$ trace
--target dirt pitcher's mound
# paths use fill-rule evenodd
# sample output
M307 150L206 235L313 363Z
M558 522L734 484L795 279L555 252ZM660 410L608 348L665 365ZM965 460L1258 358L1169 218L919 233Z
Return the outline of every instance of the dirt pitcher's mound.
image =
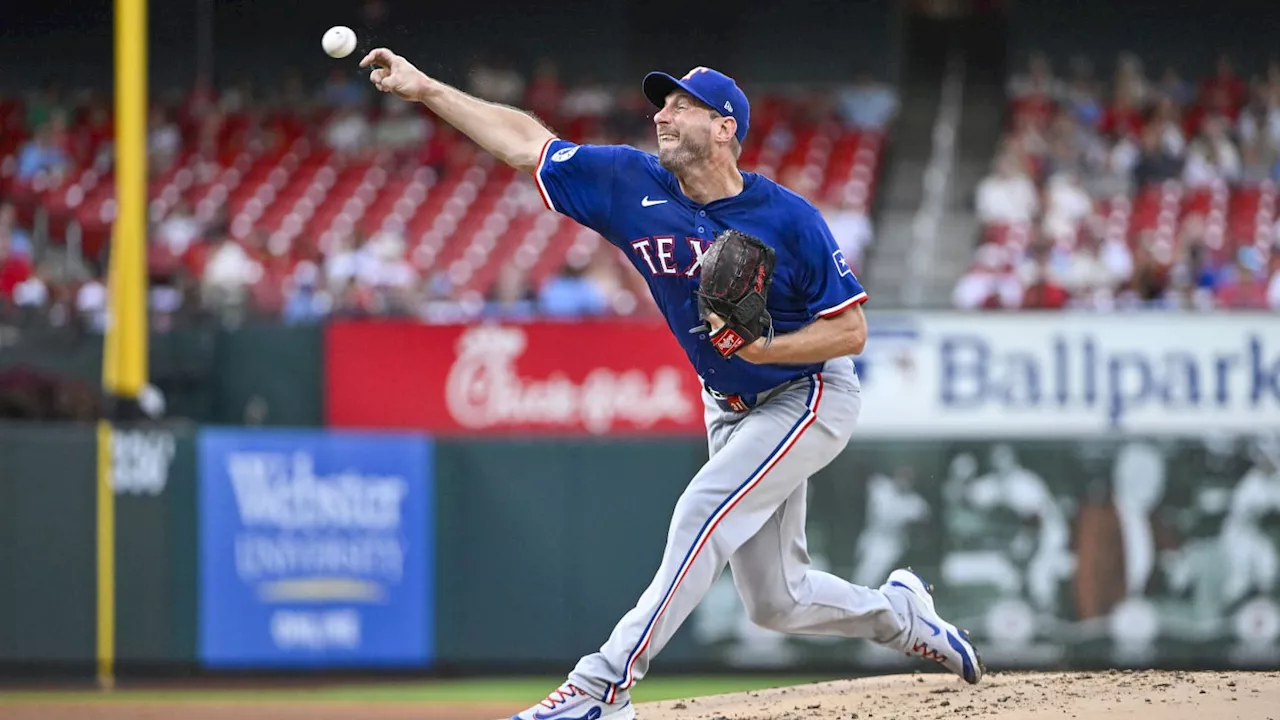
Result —
M1095 720L1118 718L1157 718L1161 720L1280 720L1280 673L1109 671L1090 673L989 673L978 686L971 686L952 676L932 673L852 680L638 705L636 720L900 720L983 718L1001 720L1056 718Z

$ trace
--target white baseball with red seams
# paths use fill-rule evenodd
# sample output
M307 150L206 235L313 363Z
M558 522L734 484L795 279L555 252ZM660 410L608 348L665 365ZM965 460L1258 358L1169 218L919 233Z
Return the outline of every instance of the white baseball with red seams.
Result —
M336 58L342 58L351 54L356 49L357 41L354 31L345 26L333 26L325 33L322 39L322 47L329 56Z

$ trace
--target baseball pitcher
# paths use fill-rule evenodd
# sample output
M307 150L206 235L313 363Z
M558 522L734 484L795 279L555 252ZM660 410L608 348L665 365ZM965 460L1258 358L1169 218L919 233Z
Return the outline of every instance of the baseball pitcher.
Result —
M748 99L731 77L702 66L679 78L655 71L643 79L643 92L656 108L657 156L626 146L583 145L562 139L526 112L477 99L428 76L389 49L375 49L361 61L377 89L424 105L501 161L532 175L546 207L594 230L622 251L642 276L703 386L710 457L676 503L663 556L652 582L598 650L583 657L559 689L512 720L631 720L635 715L629 693L728 564L750 619L764 627L786 633L862 638L940 663L972 684L983 676L980 658L965 634L937 615L928 585L909 569L894 570L879 588L861 587L810 567L805 542L806 480L844 449L856 425L861 405L859 382L851 357L862 352L867 336L862 304L867 297L815 206L763 176L738 169L737 160L751 120Z

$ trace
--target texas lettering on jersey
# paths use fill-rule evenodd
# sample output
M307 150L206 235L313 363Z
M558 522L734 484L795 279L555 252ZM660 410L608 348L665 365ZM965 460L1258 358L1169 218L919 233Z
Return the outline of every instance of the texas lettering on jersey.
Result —
M659 236L630 241L630 248L641 257L652 276L682 276L688 278L696 278L705 252L710 247L710 243L694 236L684 238L692 254L692 262L687 263L687 268L680 267L677 263L676 245L677 241L674 236Z
M778 258L767 304L777 333L794 332L819 317L829 317L868 298L816 208L804 198L758 174L743 171L744 187L739 194L704 204L696 203L683 194L677 180L653 155L628 146L580 145L554 138L543 148L534 177L545 206L595 230L626 255L633 266L646 280L653 297L694 368L708 388L723 394L757 393L820 369L820 364L808 366L753 364L739 358L722 358L703 334L687 332L702 324L695 297L703 257L720 232L732 228L759 238L774 248Z

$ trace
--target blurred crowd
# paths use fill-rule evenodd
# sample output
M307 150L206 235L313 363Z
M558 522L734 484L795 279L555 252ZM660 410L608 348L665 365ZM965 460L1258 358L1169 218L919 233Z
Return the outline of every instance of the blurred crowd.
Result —
M1008 123L989 174L978 184L974 202L983 233L971 266L955 286L954 304L966 309L1057 308L1105 309L1131 307L1179 308L1280 309L1280 253L1273 253L1275 185L1280 181L1280 60L1253 75L1240 74L1227 54L1201 74L1185 76L1175 67L1149 68L1134 54L1120 54L1110 77L1099 77L1090 61L1078 58L1059 69L1043 54L1031 54L1026 69L1008 80Z
M578 238L558 271L536 284L515 264L504 267L481 302L460 300L443 272L422 270L414 244L393 232L351 230L334 237L300 243L260 230L239 233L225 207L186 198L155 198L157 186L172 180L179 168L193 168L196 186L232 165L245 152L282 155L300 137L350 160L396 157L389 171L406 177L459 178L485 160L480 150L425 109L372 91L364 74L338 69L317 88L309 89L296 73L265 93L243 83L216 92L200 86L182 94L156 93L148 122L148 156L153 195L149 231L150 304L156 324L179 322L184 316L215 313L224 318L280 317L289 322L312 322L334 316L394 315L446 321L462 316L565 317L653 312L639 276L623 264L621 254L597 238ZM109 97L46 86L23 98L0 99L0 316L39 317L100 329L105 321L108 241L100 253L87 235L79 252L56 228L43 247L32 213L15 210L12 188L64 188L72 180L92 195L96 178L111 172L114 134ZM564 136L584 142L619 142L655 150L651 108L637 87L616 88L588 78L569 84L551 61L538 62L527 75L499 56L476 63L462 87L480 97L528 109ZM853 131L884 131L898 110L895 93L861 74L840 90L805 94L784 110L794 130L829 122ZM873 235L868 196L820 203L850 262L856 269ZM532 181L503 196L503 202L530 209L541 207ZM796 173L775 178L801 192L815 190L809 176ZM115 212L108 192L102 212Z

